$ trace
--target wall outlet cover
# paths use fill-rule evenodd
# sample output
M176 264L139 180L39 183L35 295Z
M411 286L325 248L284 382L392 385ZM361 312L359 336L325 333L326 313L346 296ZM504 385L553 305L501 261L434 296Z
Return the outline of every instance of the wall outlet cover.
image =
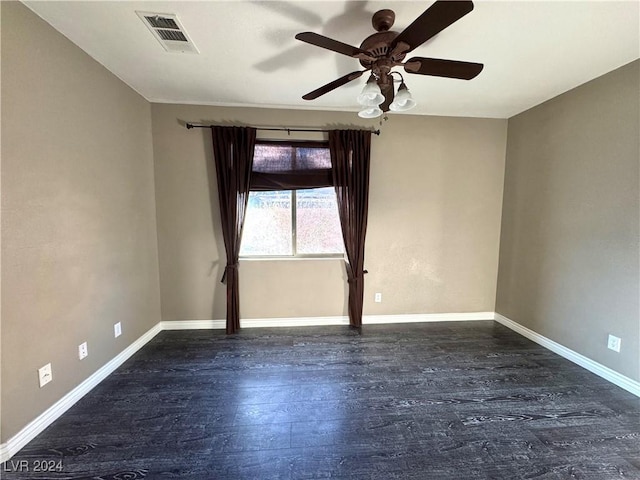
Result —
M114 324L114 337L119 337L122 333L121 322L117 322L119 323Z
M39 385L41 388L48 383L52 381L52 370L51 363L49 363L44 366L38 369L39 381Z
M382 293L375 293L374 300L377 303L381 303L382 301Z
M88 356L88 347L87 342L85 342L78 346L78 354L80 361Z
M607 347L612 350L618 352L620 352L621 344L621 340L620 338L610 334L609 333Z

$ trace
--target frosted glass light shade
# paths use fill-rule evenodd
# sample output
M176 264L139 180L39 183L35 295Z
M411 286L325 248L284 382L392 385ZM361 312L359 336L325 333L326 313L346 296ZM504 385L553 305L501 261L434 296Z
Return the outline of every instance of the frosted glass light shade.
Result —
M376 118L382 115L383 111L377 106L373 106L373 107L366 108L359 112L358 116L362 118Z
M381 92L381 91L374 76L371 75L363 89L361 94L357 98L357 102L361 105L368 107L377 107L379 104L383 103L385 99Z
M416 106L416 101L412 97L405 83L402 82L395 97L393 102L389 106L390 111L405 111L410 109Z

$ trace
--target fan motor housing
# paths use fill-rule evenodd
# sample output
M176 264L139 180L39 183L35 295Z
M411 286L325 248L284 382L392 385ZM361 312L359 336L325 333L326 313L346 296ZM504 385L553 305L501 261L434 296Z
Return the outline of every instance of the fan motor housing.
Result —
M391 53L390 46L393 40L398 36L398 32L392 31L382 31L371 35L364 40L360 46L361 49L370 53L372 57L379 59L387 57ZM397 62L401 62L405 57L406 53L396 53L391 60ZM361 65L368 69L374 62L363 59L360 60Z

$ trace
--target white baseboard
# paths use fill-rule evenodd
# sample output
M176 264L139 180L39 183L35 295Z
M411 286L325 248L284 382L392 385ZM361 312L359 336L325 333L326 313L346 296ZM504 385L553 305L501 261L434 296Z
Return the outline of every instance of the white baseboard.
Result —
M463 321L494 320L494 312L472 312L468 313L447 313L425 314L386 315L363 315L363 325L370 324L386 324L409 323L440 322Z
M375 324L418 323L428 322L494 320L494 312L468 312L462 313L414 314L392 315L363 315L363 325ZM347 316L327 316L325 317L292 317L241 319L241 328L263 328L286 327L327 326L336 325L349 325L349 320ZM225 320L180 320L176 321L161 321L161 330L219 329L226 329Z
M349 325L348 317L337 317L318 317L280 318L250 319L241 319L241 328L262 328L285 327L321 326L336 325ZM162 330L188 330L211 329L226 329L226 320L178 320L176 321L161 321Z
M72 390L6 442L0 445L0 463L4 463L50 425L105 378L113 372L161 331L161 324L157 324L130 345L119 354Z
M242 328L259 328L288 327L328 326L337 325L349 325L349 318L345 316L328 316L326 317L303 317L251 319L241 319L240 324Z
M211 329L226 329L226 320L185 320L183 321L161 321L159 324L162 330L188 330Z
M603 365L533 331L496 312L494 320L542 346L584 368L610 382L618 386L639 397L640 397L640 382L636 381L617 372Z

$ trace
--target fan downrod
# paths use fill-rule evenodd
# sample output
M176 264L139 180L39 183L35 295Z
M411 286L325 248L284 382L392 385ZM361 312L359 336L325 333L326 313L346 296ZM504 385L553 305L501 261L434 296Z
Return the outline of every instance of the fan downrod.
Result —
M371 68L378 75L376 67L382 66L383 63L391 67L398 64L403 60L405 55L401 52L391 52L390 46L394 39L398 36L398 32L390 30L394 23L395 19L395 11L388 9L376 11L372 17L372 24L376 32L365 39L360 46L361 49L367 51L372 58L360 59L360 64L366 68Z

